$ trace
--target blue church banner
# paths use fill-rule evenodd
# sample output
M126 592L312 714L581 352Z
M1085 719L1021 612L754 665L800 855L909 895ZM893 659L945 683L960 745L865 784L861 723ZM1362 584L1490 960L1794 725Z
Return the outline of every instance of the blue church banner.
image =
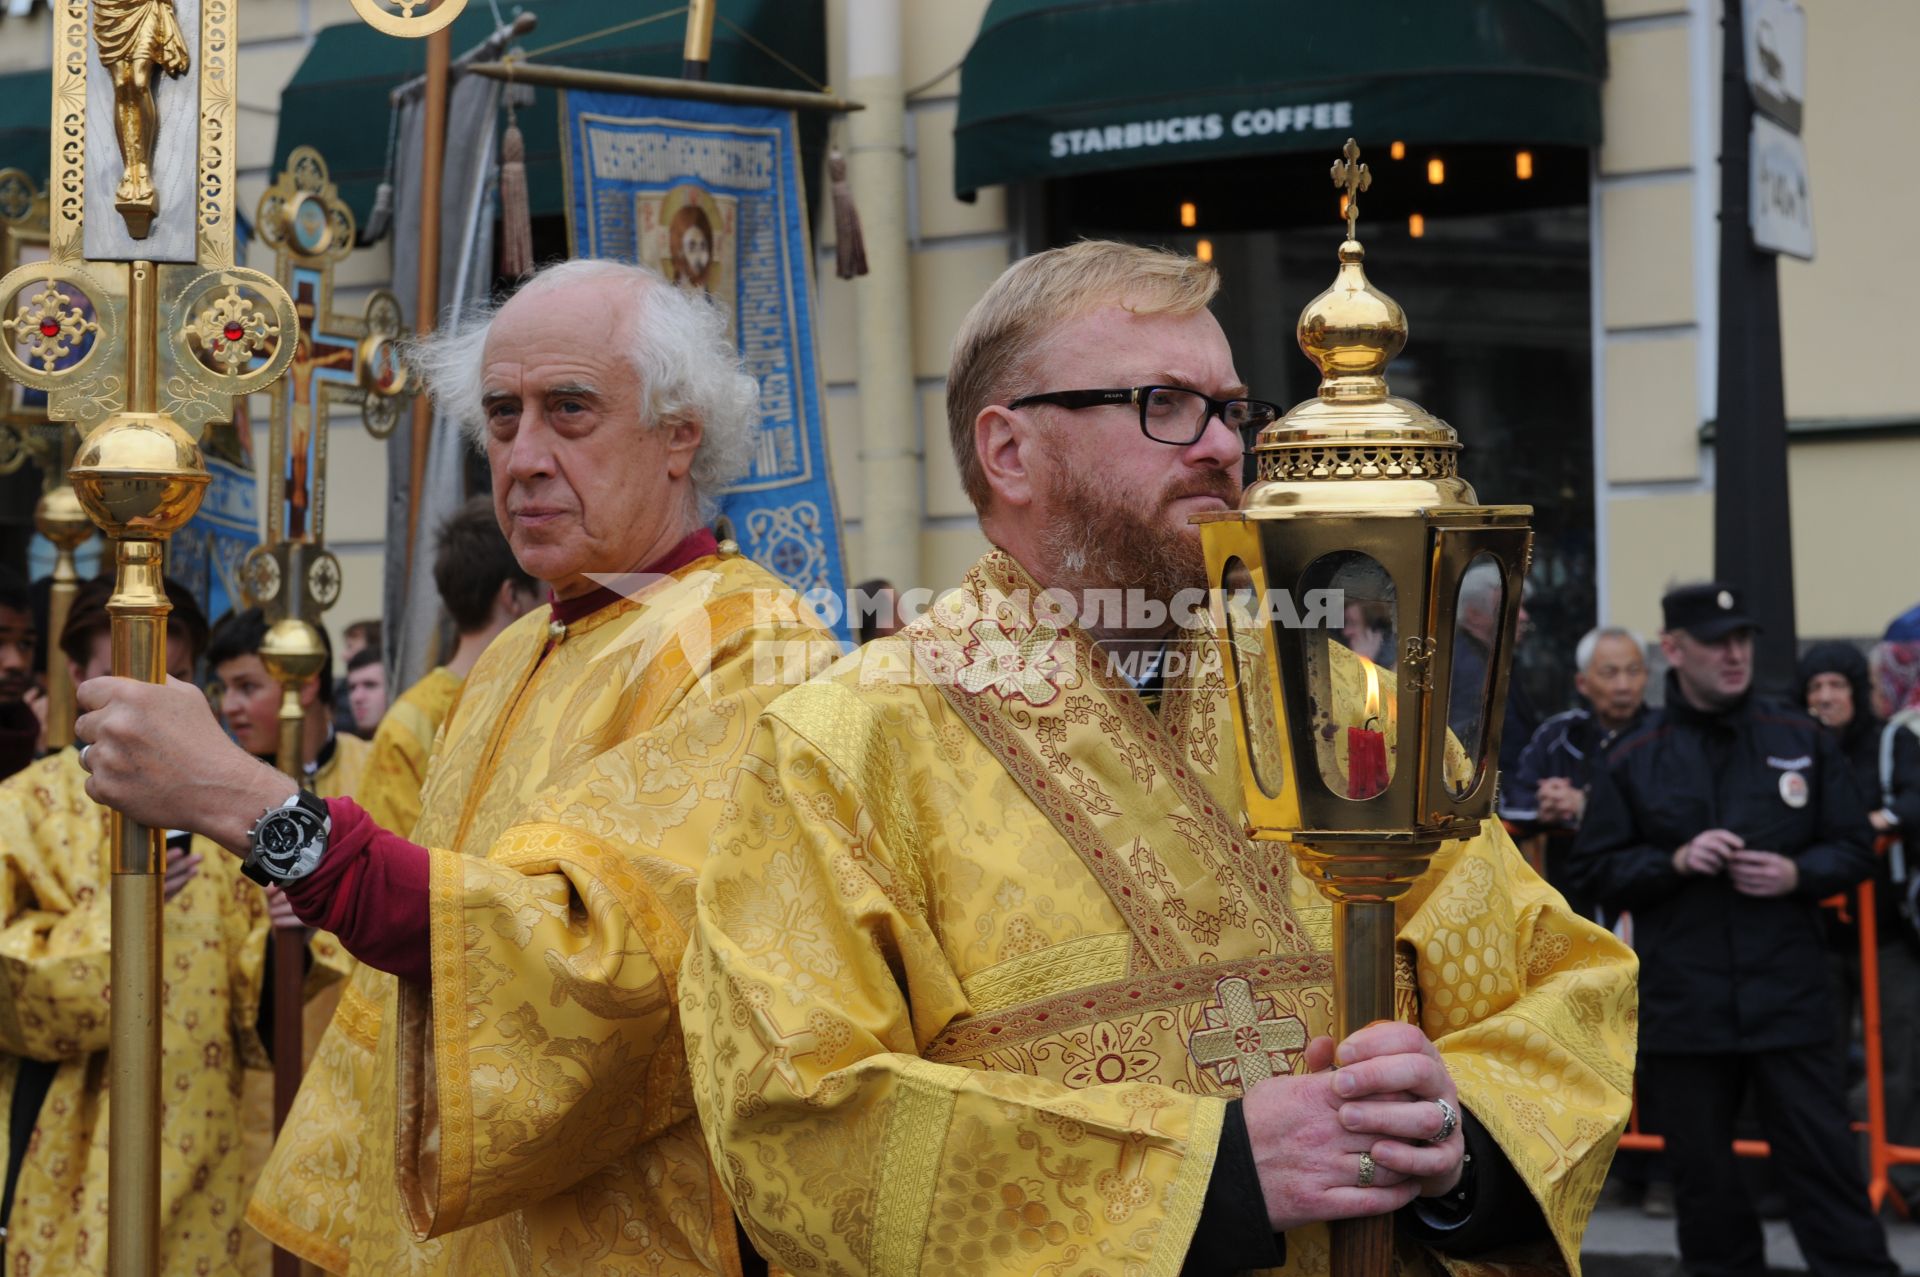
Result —
M167 573L186 587L202 605L209 621L216 621L229 610L246 606L238 575L244 558L259 542L259 487L250 469L211 454L204 459L211 478L198 510L188 524L170 538Z
M824 408L816 353L807 214L799 174L795 122L791 111L574 90L561 95L571 250L575 257L609 258L646 265L679 285L707 290L726 311L747 368L759 380L761 419L751 471L721 499L743 551L814 601L844 640L847 636L845 567L826 446Z

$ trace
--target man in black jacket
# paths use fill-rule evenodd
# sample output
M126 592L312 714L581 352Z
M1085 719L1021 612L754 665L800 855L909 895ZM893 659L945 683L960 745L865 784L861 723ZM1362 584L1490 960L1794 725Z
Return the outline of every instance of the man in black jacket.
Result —
M1586 809L1591 774L1611 748L1647 725L1651 712L1644 703L1648 678L1643 641L1624 627L1605 625L1589 631L1576 646L1576 682L1581 704L1543 721L1521 752L1515 769L1501 772L1498 810L1502 819L1545 838L1545 877L1583 917L1595 916L1596 903L1576 892L1564 865Z
M1754 625L1730 586L1713 583L1676 588L1664 598L1663 650L1671 666L1664 719L1617 745L1594 775L1587 813L1567 868L1575 883L1610 909L1631 911L1641 970L1639 1098L1646 1125L1665 1136L1674 1179L1681 1256L1691 1274L1756 1274L1766 1270L1760 1218L1743 1193L1732 1149L1734 1117L1746 1088L1753 1085L1796 1239L1814 1274L1895 1274L1883 1233L1871 1213L1843 1099L1842 1074L1830 1026L1835 989L1825 955L1818 901L1868 878L1875 867L1865 801L1833 739L1800 709L1750 697Z

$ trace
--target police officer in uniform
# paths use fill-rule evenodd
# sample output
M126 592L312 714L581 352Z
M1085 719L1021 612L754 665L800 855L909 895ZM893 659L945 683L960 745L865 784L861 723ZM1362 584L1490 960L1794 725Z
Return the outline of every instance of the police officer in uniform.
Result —
M1824 948L1818 901L1862 882L1875 868L1866 802L1830 734L1798 708L1752 697L1754 625L1731 586L1712 583L1675 588L1664 597L1662 647L1669 664L1664 717L1616 745L1594 774L1587 812L1566 868L1577 888L1612 910L1630 910L1641 963L1638 1095L1645 1126L1666 1136L1683 1263L1692 1275L1764 1273L1762 1224L1741 1185L1732 1146L1735 1113L1751 1087L1797 1242L1814 1274L1896 1274L1883 1232L1872 1214L1843 1096L1844 1076L1831 1028L1835 989Z

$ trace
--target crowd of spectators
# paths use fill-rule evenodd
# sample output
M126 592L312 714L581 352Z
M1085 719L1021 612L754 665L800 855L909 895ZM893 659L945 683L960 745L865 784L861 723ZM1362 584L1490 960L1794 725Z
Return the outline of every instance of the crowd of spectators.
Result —
M1575 654L1577 704L1539 723L1502 774L1499 812L1569 903L1629 938L1642 958L1638 1101L1643 1128L1665 1137L1664 1168L1652 1172L1656 1190L1669 1173L1684 1262L1694 1274L1762 1272L1759 1206L1732 1153L1736 1127L1752 1125L1770 1141L1778 1201L1816 1273L1895 1272L1868 1201L1848 1103L1848 1083L1858 1081L1861 955L1854 888L1874 882L1884 1095L1891 1143L1920 1146L1920 905L1902 834L1920 825L1920 607L1895 618L1877 643L1822 642L1806 648L1790 696L1776 700L1754 689L1753 623L1733 586L1709 583L1676 587L1663 598L1663 629L1653 645L1620 626L1601 625L1583 637ZM1909 1201L1920 1187L1920 1168L1896 1168L1892 1187ZM1623 1156L1636 1179L1649 1168Z

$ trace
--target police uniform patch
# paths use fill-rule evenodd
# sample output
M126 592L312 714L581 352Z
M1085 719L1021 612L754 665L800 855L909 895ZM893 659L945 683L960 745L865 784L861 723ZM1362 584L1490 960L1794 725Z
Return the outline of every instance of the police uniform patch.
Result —
M1779 782L1779 789L1782 800L1790 807L1798 809L1806 806L1810 796L1810 788L1804 772L1796 770L1782 772Z

